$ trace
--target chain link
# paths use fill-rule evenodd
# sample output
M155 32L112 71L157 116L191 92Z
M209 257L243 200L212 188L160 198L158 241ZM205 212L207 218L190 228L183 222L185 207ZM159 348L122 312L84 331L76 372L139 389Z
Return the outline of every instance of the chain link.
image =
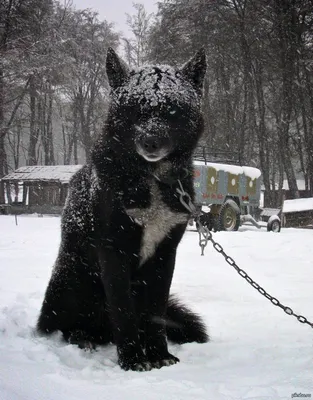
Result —
M266 298L271 301L272 304L280 308L288 315L294 316L300 323L306 324L313 328L313 323L307 320L307 318L301 315L296 314L290 307L284 305L276 298L271 295L248 275L245 271L238 266L232 257L228 256L221 245L214 240L210 231L207 227L202 225L200 218L201 211L197 211L196 207L192 202L190 195L184 191L183 187L180 181L178 181L180 187L176 189L180 196L180 201L183 206L190 212L192 217L195 219L199 236L199 245L201 249L201 255L204 256L204 250L210 240L212 244L214 249L223 256L226 262L236 270L238 274L242 277L254 288L262 295Z

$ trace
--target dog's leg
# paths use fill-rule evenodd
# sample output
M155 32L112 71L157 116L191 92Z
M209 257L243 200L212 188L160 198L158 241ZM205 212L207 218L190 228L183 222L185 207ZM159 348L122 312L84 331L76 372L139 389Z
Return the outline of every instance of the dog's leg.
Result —
M165 323L169 294L174 269L176 253L176 249L185 229L184 226L177 226L170 234L159 246L153 258L148 261L142 268L146 268L147 284L148 288L147 305L146 303L148 318L146 329L146 353L148 361L156 368L159 368L177 363L179 359L168 352Z
M69 240L63 239L63 244L62 249L56 261L55 266L46 291L45 296L37 323L37 330L43 334L49 334L59 330L63 332L79 326L81 312L79 298L77 295L76 287L77 278L75 272L74 266L81 266L81 256L75 253Z
M139 371L146 370L150 370L151 366L146 361L146 357L142 348L138 328L138 321L131 292L130 268L129 259L121 254L118 250L112 247L106 247L99 252L99 256L101 268L102 281L105 289L110 317L113 330L114 341L117 345L118 359L119 365L126 370L135 370Z
M139 335L141 346L144 350L146 347L146 332L147 316L146 303L147 295L147 290L146 281L137 279L132 282L132 287L131 292L136 312L138 323L138 327Z

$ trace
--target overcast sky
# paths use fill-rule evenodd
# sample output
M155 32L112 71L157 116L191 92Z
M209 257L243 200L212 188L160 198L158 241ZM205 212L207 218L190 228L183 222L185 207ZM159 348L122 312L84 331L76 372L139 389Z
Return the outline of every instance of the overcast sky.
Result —
M133 1L131 0L73 0L73 5L78 9L82 9L89 8L99 12L100 19L105 19L109 22L114 22L117 31L121 31L127 35L126 13L130 14L134 14L134 8L132 7ZM137 2L143 3L148 13L156 12L157 8L156 4L158 0L138 0Z

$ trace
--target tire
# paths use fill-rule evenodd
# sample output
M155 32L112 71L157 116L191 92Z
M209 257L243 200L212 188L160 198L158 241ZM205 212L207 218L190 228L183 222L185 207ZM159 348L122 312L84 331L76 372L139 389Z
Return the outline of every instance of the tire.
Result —
M218 230L223 231L236 231L239 229L240 223L240 209L236 202L232 199L228 199L222 206L219 213L218 220Z
M272 219L274 220L270 220L267 224L267 229L268 233L270 231L278 233L281 231L281 223L280 219Z

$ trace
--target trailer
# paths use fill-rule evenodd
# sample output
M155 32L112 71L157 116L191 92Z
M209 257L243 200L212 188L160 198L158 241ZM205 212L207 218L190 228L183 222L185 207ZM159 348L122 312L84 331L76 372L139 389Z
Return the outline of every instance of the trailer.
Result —
M235 158L226 152L222 153L214 151L210 151L204 147L197 149L194 156L194 178L195 198L196 206L201 213L200 219L201 223L216 231L224 230L229 231L234 231L238 230L239 226L245 223L250 223L259 228L263 226L256 219L257 214L260 214L261 176L261 172L258 168L247 166L241 166ZM280 220L278 216L272 219L267 225L268 230L272 230L272 224L277 230L277 223L280 224Z

